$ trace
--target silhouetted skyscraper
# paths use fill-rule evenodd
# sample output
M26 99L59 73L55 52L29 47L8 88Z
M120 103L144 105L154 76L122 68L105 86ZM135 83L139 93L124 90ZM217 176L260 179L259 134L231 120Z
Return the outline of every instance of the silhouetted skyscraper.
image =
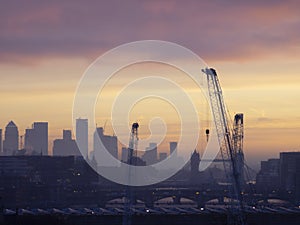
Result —
M72 134L71 130L63 130L63 139L66 140L72 140Z
M175 151L176 152L175 153L173 153L177 155L176 151L175 150L178 148L177 147L177 142L170 142L170 156L174 151Z
M121 154L121 161L126 162L128 161L128 148L124 147L122 147Z
M26 129L25 132L25 148L27 152L33 152L34 150L34 146L35 142L34 144L35 138L34 129Z
M195 183L199 182L197 178L198 178L199 172L200 156L200 154L195 150L191 156L190 162L191 170L191 179L192 183Z
M32 127L34 131L34 143L33 148L34 146L34 151L40 154L44 155L48 155L48 123L46 122L34 122Z
M79 150L75 140L72 139L72 135L70 130L63 130L63 139L58 139L54 140L53 145L53 156L69 156L73 155L77 156L81 156L81 154Z
M78 118L80 119L76 119L76 142L83 156L84 157L88 157L88 119L82 119Z
M99 153L102 150L101 147L100 141L101 140L104 146L111 155L118 159L118 141L116 136L114 136L104 135L104 131L102 127L98 127L95 132L94 135L94 148L95 154ZM99 139L100 137L100 140Z
M266 191L271 192L275 190L278 190L280 182L280 176L279 178L280 168L280 160L278 159L269 159L266 161L261 161L261 168L259 172L257 173L256 178L256 189L259 191Z
M25 148L28 154L29 153L33 153L37 154L48 155L48 123L46 122L35 122L32 124L32 128L28 129L25 130Z
M19 136L18 129L14 122L12 121L10 121L7 125L5 129L5 139L3 143L3 149L4 155L11 155L18 150L19 142Z
M200 155L195 149L193 153L191 156L191 172L193 173L197 173L199 172L200 156Z
M142 155L142 159L146 162L147 165L155 164L157 161L157 144L155 143L151 143L150 142L149 147L147 147L145 152L143 156Z
M281 152L280 155L280 185L282 190L287 191L294 191L299 193L300 196L300 163L299 165L300 159L300 152Z

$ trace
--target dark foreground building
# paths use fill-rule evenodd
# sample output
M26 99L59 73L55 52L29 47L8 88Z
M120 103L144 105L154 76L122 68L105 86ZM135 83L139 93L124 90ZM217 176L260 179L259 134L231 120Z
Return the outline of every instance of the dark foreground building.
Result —
M81 192L85 189L85 192L92 193L92 184L98 182L98 175L85 161L82 157L70 156L62 157L56 156L37 156L4 156L0 157L0 172L1 176L0 183L0 188L1 206L7 208L24 208L28 207L32 208L37 207L51 207L62 206L72 202L81 201L84 203L92 199Z

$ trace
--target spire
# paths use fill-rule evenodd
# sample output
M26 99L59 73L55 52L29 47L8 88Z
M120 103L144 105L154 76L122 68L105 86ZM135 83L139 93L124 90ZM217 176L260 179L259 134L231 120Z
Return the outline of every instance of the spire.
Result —
M6 127L16 127L16 124L12 121L10 121L7 125Z

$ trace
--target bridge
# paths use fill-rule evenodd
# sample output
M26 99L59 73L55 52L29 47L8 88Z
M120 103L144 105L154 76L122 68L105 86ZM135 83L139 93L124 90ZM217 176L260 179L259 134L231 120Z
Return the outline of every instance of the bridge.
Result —
M159 200L167 198L171 198L174 205L178 205L182 204L181 200L186 199L190 200L200 208L204 207L209 201L214 200L218 204L225 204L225 201L231 198L231 189L225 189L222 187L215 189L204 189L200 187L134 187L133 190L133 204L139 202L144 204L148 207L153 207ZM243 199L246 204L247 205L268 204L268 199L275 199L284 201L292 205L293 203L293 196L286 196L282 197L280 193L256 194L248 192L242 192ZM106 189L101 189L97 190L98 205L104 207L113 200L119 199L123 199L126 195L126 188L108 188ZM235 200L233 198L233 203Z

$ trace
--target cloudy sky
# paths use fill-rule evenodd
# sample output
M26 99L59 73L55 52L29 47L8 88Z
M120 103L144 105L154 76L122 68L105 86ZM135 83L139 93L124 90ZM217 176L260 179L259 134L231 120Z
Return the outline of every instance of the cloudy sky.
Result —
M0 120L0 127L4 128L8 121L14 120L19 127L20 134L35 121L49 121L50 139L60 137L63 128L71 129L73 96L78 82L87 67L99 56L110 49L128 42L147 39L156 39L174 42L190 49L204 59L206 63L215 68L219 73L227 105L232 115L236 112L243 112L246 118L245 139L245 152L251 162L270 157L277 157L280 151L291 151L300 150L299 136L300 131L300 2L295 0L277 1L230 1L214 0L201 3L198 1L125 1L63 1L2 1L0 9L0 103L1 107ZM106 121L99 121L100 125Z

